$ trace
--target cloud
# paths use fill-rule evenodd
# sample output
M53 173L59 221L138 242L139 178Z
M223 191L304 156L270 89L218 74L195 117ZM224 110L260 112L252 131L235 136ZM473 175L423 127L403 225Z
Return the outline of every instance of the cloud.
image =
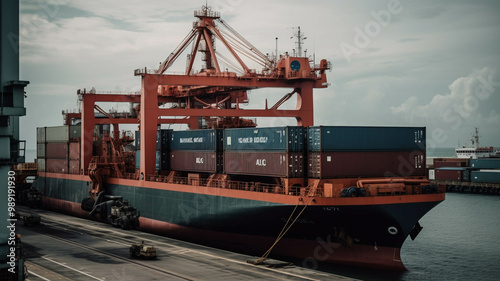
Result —
M451 135L456 131L463 132L465 128L470 128L471 126L482 127L491 135L496 135L500 124L500 115L496 108L500 101L498 90L500 84L496 78L496 70L486 67L474 70L468 75L457 79L448 86L449 92L442 94L435 95L427 104L422 104L418 97L412 96L398 106L391 107L391 111L394 116L405 119L410 124L422 123L429 124L433 131L437 129Z

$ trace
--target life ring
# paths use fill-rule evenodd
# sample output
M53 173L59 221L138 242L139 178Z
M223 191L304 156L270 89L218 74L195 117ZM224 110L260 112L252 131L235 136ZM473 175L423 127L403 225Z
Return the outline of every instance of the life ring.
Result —
M398 234L398 229L396 227L392 226L391 225L388 229L389 234L394 235Z

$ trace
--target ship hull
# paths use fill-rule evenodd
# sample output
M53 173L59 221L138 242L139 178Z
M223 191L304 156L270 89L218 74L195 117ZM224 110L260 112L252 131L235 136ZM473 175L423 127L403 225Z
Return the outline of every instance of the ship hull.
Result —
M359 198L315 198L216 188L119 179L108 179L104 187L107 194L121 196L140 211L140 228L145 231L193 242L246 253L254 255L262 255L272 245L290 217L290 223L300 213L299 218L272 251L272 255L302 259L304 266L313 266L318 262L331 262L399 270L405 269L400 257L400 248L414 226L422 216L444 199L444 194L437 194L367 197ZM46 208L72 215L90 218L87 212L83 211L80 206L81 201L88 196L89 178L85 176L48 173L41 173L37 181L37 187L43 194L43 203Z

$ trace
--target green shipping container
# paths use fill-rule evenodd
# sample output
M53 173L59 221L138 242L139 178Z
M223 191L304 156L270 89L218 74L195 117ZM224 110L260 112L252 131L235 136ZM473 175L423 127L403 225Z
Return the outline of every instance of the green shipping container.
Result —
M305 147L305 142L306 130L304 127L294 126L288 126L284 127L249 128L226 129L224 132L224 151L263 151L290 152L297 152L304 151Z
M500 169L500 158L483 158L479 159L471 159L470 162L470 166L471 168L484 169Z
M308 151L315 151L330 152L337 151L425 151L426 147L426 127L358 127L336 126L320 126L318 127L308 127Z

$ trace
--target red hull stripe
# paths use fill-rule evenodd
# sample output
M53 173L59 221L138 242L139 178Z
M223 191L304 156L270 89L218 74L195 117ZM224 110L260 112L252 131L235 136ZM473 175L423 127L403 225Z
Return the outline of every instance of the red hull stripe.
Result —
M140 187L156 189L182 192L244 199L294 205L298 202L299 196L237 190L210 187L189 185L171 184L160 182L133 180L113 178L109 178L106 183L111 184ZM421 194L394 196L358 197L331 198L321 197L317 197L309 204L314 205L337 206L355 205L353 206L364 205L399 204L426 202L442 202L445 198L445 193L438 193L434 194ZM76 175L53 173L47 173L39 172L39 176L85 181L90 181L89 177L85 175ZM306 199L304 203L308 203L310 199Z

